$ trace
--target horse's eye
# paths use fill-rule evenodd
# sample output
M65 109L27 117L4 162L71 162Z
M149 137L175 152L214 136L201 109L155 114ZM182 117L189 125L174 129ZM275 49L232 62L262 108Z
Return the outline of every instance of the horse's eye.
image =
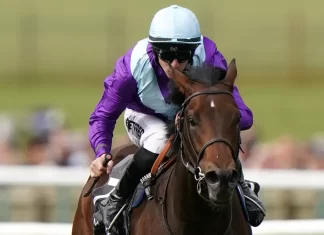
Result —
M189 124L194 127L195 126L197 125L196 121L192 118L188 118Z

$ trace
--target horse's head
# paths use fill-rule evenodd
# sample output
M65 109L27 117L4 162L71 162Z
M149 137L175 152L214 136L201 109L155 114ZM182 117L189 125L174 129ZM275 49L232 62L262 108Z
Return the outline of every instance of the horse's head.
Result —
M225 72L217 68L208 66L196 67L190 67L186 72L182 73L176 70L170 66L173 80L184 99L181 110L178 114L176 120L176 125L177 133L180 137L181 145L181 157L185 166L194 174L195 178L198 182L198 193L204 198L212 202L216 205L223 206L227 205L231 200L235 186L237 185L239 175L236 169L235 160L238 156L240 141L240 113L232 95L234 83L237 75L235 60L232 60L224 78Z

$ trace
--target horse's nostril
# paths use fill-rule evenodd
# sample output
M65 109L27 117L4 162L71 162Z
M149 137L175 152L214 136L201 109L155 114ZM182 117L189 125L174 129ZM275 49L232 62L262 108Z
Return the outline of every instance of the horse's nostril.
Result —
M215 184L220 182L221 181L225 183L227 182L230 183L236 184L239 180L239 178L240 176L238 171L234 169L235 170L222 170L210 171L205 174L205 179L208 184Z
M216 172L217 171L210 171L205 174L205 179L207 183L211 184L215 184L219 182L219 178Z

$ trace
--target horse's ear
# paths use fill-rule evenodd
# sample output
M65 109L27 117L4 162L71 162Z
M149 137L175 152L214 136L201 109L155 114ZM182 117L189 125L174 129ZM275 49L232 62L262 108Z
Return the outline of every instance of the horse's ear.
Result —
M233 86L235 82L235 80L237 76L237 70L235 58L234 60L233 58L229 65L227 71L224 81L228 84Z
M189 85L191 84L191 80L181 72L174 68L172 66L169 62L168 64L169 66L169 70L171 77L171 79L175 81L176 84L179 89L180 92L184 94L188 89Z

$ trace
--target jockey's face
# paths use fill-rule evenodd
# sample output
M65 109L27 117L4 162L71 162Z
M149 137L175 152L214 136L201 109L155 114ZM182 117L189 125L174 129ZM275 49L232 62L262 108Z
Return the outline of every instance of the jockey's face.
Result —
M172 67L178 70L178 71L183 72L183 71L187 65L189 61L189 60L184 61L180 62L179 63L178 59L174 59L171 63ZM159 57L159 62L162 68L166 74L170 79L171 76L171 72L169 68L168 62L163 60Z
M194 51L193 49L197 46L196 45L178 44L165 44L161 43L163 44L157 44L153 45L153 48L155 52L155 55L157 55L159 63L162 68L169 78L171 77L169 66L169 62L172 66L174 68L181 72L184 70L190 60L192 59Z

